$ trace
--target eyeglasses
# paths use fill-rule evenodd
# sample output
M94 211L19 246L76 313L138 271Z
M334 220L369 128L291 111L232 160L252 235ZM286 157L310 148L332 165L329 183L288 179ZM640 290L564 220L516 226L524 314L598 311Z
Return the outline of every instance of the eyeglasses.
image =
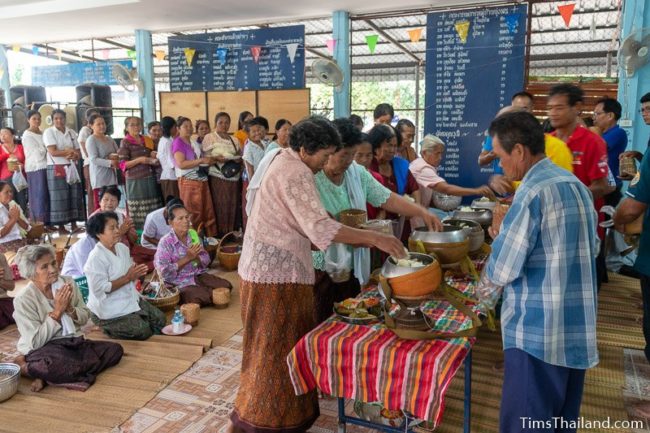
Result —
M643 107L639 109L639 113L641 113L650 112L650 107Z
M605 114L605 112L598 112L594 111L593 114L592 118L593 117L596 117L600 115Z

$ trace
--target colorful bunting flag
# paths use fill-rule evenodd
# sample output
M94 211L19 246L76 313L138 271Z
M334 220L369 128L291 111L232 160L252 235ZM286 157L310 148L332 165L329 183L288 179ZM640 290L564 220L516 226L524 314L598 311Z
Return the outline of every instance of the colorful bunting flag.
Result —
M412 43L414 43L418 42L421 38L423 29L421 28L416 28L418 29L413 29L408 31L409 36Z
M156 50L154 53L155 56L158 61L163 61L165 58L165 51L161 50Z
M512 34L518 33L517 32L519 24L520 14L518 13L512 13L505 16L505 21L508 28L509 33Z
M250 49L254 62L257 64L259 61L260 56L261 52L261 46L252 46Z
M336 40L334 39L330 39L326 41L326 44L328 51L330 55L333 55L335 50L336 44Z
M470 21L466 20L462 20L455 23L455 29L462 43L465 44L469 33Z
M367 35L366 38L366 42L368 46L369 50L371 54L375 54L374 53L378 39L378 35Z
M576 5L575 3L559 6L558 7L559 12L563 19L567 28L570 26L571 19Z
M38 56L39 52L39 48L36 46L32 46L32 51L33 55Z
M220 63L222 66L226 64L227 58L227 53L228 49L224 48L217 48L216 50L216 54L218 58Z
M134 50L127 50L127 55L130 59L135 60L136 58L136 51Z
M191 66L193 61L196 50L193 48L184 48L184 52L186 60L188 66Z
M62 48L57 48L56 51L58 58L59 61L61 61L62 53Z
M294 63L295 57L299 43L291 43L286 45L286 47L288 52L288 56L292 64Z
M21 46L17 44L16 44L12 46L12 51L16 53L20 51Z

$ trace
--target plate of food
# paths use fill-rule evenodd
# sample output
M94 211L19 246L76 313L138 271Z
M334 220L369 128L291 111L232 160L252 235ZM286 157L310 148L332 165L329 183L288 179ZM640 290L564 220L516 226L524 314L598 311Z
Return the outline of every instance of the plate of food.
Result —
M334 304L334 312L337 317L346 322L353 324L368 324L374 322L383 320L381 302L381 298L368 298L364 299L348 298L341 302Z

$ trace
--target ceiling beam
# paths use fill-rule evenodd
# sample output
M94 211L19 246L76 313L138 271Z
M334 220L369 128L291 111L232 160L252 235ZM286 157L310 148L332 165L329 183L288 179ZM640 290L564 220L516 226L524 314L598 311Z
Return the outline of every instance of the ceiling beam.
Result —
M85 54L87 50L81 50L85 53L81 55L72 51L66 50L61 49L61 53L70 56L88 60L94 62L102 62L102 60L96 58ZM57 52L57 48L46 45L40 44L34 44L34 46L47 50L52 51L54 55L58 57Z
M43 53L39 52L39 56L45 57L54 60L60 60L55 50L50 49L53 47L50 47L49 53ZM76 58L71 58L66 55L62 54L60 61L71 63L79 63L78 56L75 55ZM20 52L28 54L33 55L32 50L25 48L21 47ZM13 49L11 47L7 47L7 50Z
M420 64L424 61L418 57L396 40L383 30L376 25L370 20L365 20L363 21L373 29L387 40L397 48L404 52L406 54Z
M135 47L117 42L112 40L108 38L99 38L98 41L103 42L107 44L112 45L119 48L130 50L135 50Z
M325 54L313 48L310 48L305 46L305 51L306 51L315 55L321 58L326 59L332 59L332 57Z

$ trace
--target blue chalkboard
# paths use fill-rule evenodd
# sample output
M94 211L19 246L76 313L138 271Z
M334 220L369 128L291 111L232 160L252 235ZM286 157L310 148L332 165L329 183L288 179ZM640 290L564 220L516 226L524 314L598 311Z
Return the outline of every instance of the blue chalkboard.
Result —
M527 8L526 4L452 12L430 13L427 18L427 32L425 133L431 133L438 136L446 142L446 151L439 172L450 183L467 187L475 187L486 183L493 168L479 168L478 159L486 130L500 108L509 105L513 94L523 90L524 84L525 45ZM466 36L465 42L460 36Z
M104 85L115 85L120 84L112 77L112 65L116 63L122 64L128 69L132 68L132 60L126 60L124 61L102 62L101 63L89 62L72 63L64 65L42 66L32 66L32 85L37 86L49 87L66 86L75 86L87 83L92 83Z
M287 89L305 88L304 25L291 26L228 32L177 36L169 38L169 69L171 91L248 90ZM192 61L188 65L186 49L195 49ZM258 62L254 60L253 52L259 48ZM292 60L290 54L294 54Z

